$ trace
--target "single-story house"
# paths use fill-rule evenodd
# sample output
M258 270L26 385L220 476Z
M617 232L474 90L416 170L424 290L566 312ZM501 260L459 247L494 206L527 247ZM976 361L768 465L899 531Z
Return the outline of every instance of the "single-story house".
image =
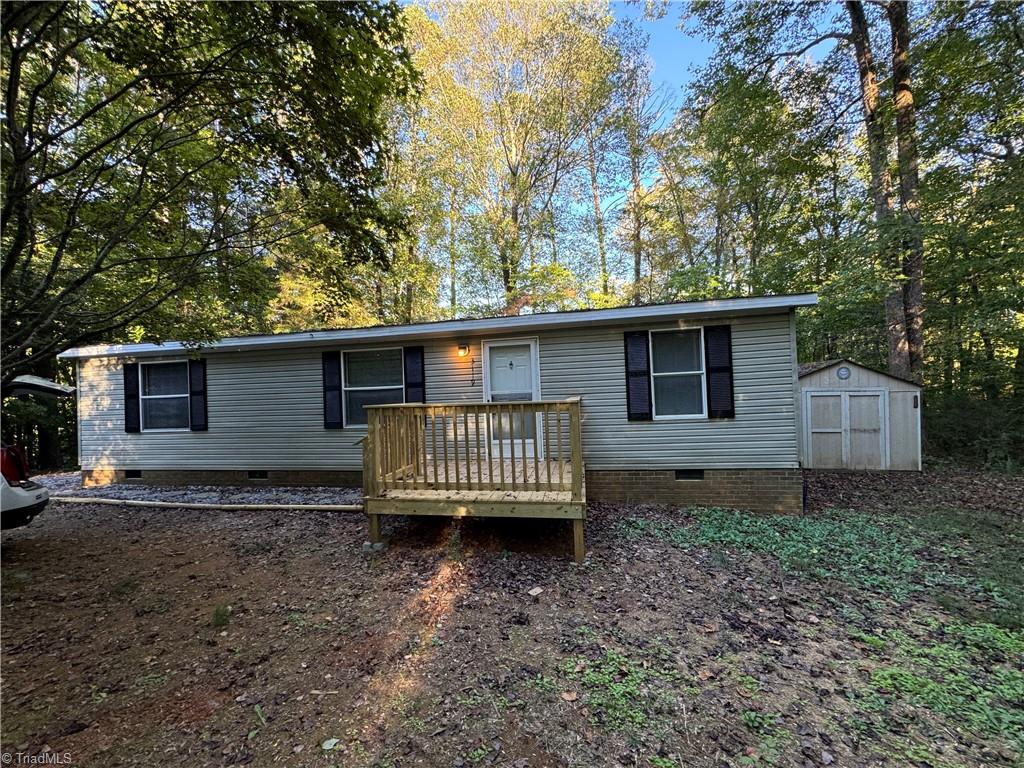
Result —
M915 382L880 371L844 358L801 364L798 369L803 405L803 467L820 469L885 470L922 470L921 436L922 386Z
M637 502L724 505L762 511L799 512L802 503L800 399L797 370L795 309L817 304L813 294L707 300L643 306L229 338L198 348L175 342L80 347L61 354L77 365L79 454L85 484L137 479L149 483L364 484L368 497L400 496L422 513L440 509L422 501L434 489L491 494L536 493L524 517L567 508L554 506L558 492L573 490L572 501Z

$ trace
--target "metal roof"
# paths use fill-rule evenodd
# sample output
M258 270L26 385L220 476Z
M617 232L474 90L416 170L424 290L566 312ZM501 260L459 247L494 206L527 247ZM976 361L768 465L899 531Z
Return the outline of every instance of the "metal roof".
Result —
M75 348L60 353L59 357L67 359L98 357L126 357L151 356L182 352L247 351L297 346L320 346L333 343L358 343L385 340L393 341L469 335L492 332L522 332L698 315L733 314L755 314L817 305L818 301L816 293L803 294L729 298L601 309L589 309L507 316L438 321L424 323L233 337L202 345L175 341L160 343L98 345Z

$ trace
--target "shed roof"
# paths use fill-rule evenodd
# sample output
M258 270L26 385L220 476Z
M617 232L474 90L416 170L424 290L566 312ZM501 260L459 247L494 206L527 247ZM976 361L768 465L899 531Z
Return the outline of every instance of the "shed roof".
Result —
M921 383L861 364L847 358L839 358L830 360L802 363L798 365L798 377L801 378L820 371L828 369L842 363L844 363L888 377L918 387L922 387Z
M58 357L71 359L97 357L148 356L191 351L201 347L204 351L243 351L298 346L312 346L333 343L356 343L379 340L399 341L494 332L523 332L674 317L727 314L740 315L790 310L797 307L813 306L818 303L817 294L804 294L714 299L601 309L589 309L510 316L460 319L411 324L231 337L201 346L175 341L159 343L96 345L65 350Z

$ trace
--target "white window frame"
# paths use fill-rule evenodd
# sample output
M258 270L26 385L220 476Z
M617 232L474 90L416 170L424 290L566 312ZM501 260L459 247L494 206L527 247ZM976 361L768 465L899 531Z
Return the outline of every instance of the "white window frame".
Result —
M707 420L707 404L706 367L704 341L704 326L695 326L693 327L677 327L648 330L649 358L649 372L651 392L652 421ZM657 333L677 333L684 331L698 331L700 359L700 370L689 371L655 372L655 363L653 345L653 335ZM700 374L701 412L693 414L672 414L658 415L654 382L656 377L686 375L695 376Z
M164 360L148 362L140 362L138 371L139 379L139 420L141 432L154 433L191 432L191 405L190 400L188 360L179 360ZM168 365L185 363L186 369L186 391L182 394L160 395L145 395L144 380L144 367L151 366ZM145 412L144 405L146 400L169 399L185 399L187 404L188 425L184 427L162 428L147 428L145 422Z
M398 347L376 347L367 349L361 348L341 350L341 393L343 420L343 427L366 428L369 423L352 423L349 419L346 392L353 391L392 390L400 387L395 385L367 387L346 387L346 353L391 351L396 349L400 351L400 365L402 377L402 398L401 402L405 404L406 386L404 355L404 347Z

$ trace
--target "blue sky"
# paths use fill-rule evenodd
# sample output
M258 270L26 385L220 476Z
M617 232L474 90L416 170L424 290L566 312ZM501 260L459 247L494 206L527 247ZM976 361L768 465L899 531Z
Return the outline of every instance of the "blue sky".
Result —
M673 104L678 104L682 88L690 81L694 69L705 63L713 52L713 45L702 38L687 35L678 28L685 9L685 3L669 1L661 18L649 20L644 17L645 3L618 0L611 3L611 9L617 19L631 19L641 30L649 35L648 52L655 65L654 81L665 85L674 98Z

